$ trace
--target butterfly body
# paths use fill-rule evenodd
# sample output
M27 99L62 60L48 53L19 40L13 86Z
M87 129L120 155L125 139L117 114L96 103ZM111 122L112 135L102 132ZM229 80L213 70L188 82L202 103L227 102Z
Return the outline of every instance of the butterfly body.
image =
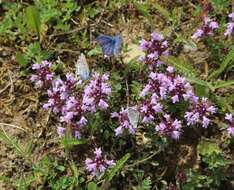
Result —
M115 36L114 37L106 35L101 35L96 38L97 42L101 45L102 49L104 55L109 57L112 56L117 56L120 52L121 47L122 43L122 38L120 34L119 34Z
M76 73L82 80L86 80L90 77L90 73L89 66L88 66L86 58L84 54L82 53L79 57L76 64Z

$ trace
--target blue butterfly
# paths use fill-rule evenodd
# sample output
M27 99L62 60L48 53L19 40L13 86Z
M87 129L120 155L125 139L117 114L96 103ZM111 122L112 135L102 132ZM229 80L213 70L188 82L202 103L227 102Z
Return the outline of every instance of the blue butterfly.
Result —
M101 35L96 38L97 42L101 45L102 49L104 55L109 57L112 56L117 56L119 54L121 47L122 43L122 39L121 34L119 34L115 36L114 37L106 35Z

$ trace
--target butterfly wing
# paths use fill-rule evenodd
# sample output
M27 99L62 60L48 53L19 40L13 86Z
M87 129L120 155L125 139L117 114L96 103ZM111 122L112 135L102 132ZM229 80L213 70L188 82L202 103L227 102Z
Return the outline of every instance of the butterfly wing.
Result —
M113 37L106 35L99 35L96 39L98 43L102 46L109 43L113 43Z
M135 128L137 127L140 116L139 110L138 112L135 108L131 107L128 107L128 111L127 112L129 120L132 126Z
M101 35L96 38L97 42L101 45L102 49L104 55L111 56L114 54L115 40L116 39L110 36L105 35Z
M108 57L113 55L114 47L113 43L109 44L106 44L102 46L102 50L104 55L108 56Z
M88 66L86 58L84 54L82 53L79 57L76 64L76 74L80 76L82 80L87 80L89 78L90 74L89 66Z
M115 36L114 39L115 42L113 50L113 53L116 57L119 53L121 48L122 42L122 38L121 34L119 34Z

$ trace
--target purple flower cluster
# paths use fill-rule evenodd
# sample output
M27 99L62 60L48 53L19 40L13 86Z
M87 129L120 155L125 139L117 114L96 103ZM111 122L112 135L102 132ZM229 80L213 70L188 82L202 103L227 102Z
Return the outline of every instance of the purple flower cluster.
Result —
M197 30L192 36L193 39L203 38L204 37L211 36L215 33L214 32L219 26L217 22L213 21L208 17L204 17L203 20L203 25L198 29Z
M192 86L190 84L185 78L178 75L174 77L171 77L171 83L169 85L168 92L169 98L170 96L173 103L174 103L178 102L183 99L183 100L187 101L188 100L193 100L195 97Z
M35 83L35 87L38 88L48 88L50 86L54 76L54 74L51 70L51 68L52 64L50 62L46 61L42 61L42 63L38 64L39 63L33 64L32 68L36 73L32 75L31 74L30 80Z
M48 101L43 106L44 109L51 109L59 118L61 123L65 124L70 128L72 133L74 137L79 138L81 137L81 129L87 124L86 113L91 112L96 112L98 108L102 110L106 109L108 106L107 100L109 95L111 94L111 88L109 84L108 85L109 76L106 74L101 75L97 73L94 73L88 84L84 86L82 80L78 80L71 74L66 74L65 78L56 77L54 73L50 69L52 64L47 61L44 61L40 64L35 64L31 67L37 72L31 76L31 81L35 83L38 88L42 88L47 89ZM103 172L110 166L115 164L113 160L108 160L103 158L101 148L97 148L94 153L96 154L94 159L87 158L85 162L87 170L93 174L93 175L97 175L98 173ZM63 137L66 132L67 128L64 126L58 126L57 131L59 137Z
M165 113L165 111L168 106L168 100L173 104L180 101L187 101L191 104L196 103L198 98L194 95L192 86L190 84L186 79L178 75L175 75L174 70L171 66L166 69L167 73L166 74L162 73L155 73L151 72L150 74L148 83L145 86L140 94L142 101L140 107L140 111L142 118L142 123L149 123L156 124L158 120L162 121L158 124L157 124L155 128L158 133L162 135L168 136L174 139L178 139L182 131L181 121L177 119L172 120L170 115ZM210 110L211 108L207 109Z
M153 121L155 118L157 116L155 115L163 112L163 107L161 103L159 101L159 97L154 93L149 99L143 100L141 105L140 108L140 112L141 114L143 119L142 120L143 123L149 123Z
M155 129L159 134L169 136L173 139L179 139L181 132L181 121L177 120L178 119L173 120L169 114L164 114L163 119L158 125L156 125Z
M183 77L175 73L174 68L171 66L165 67L164 63L158 70L157 72L150 72L147 84L143 88L140 94L140 96L142 99L139 107L139 111L141 115L142 121L140 122L156 125L155 129L158 134L168 136L174 139L178 139L182 132L182 119L181 121L176 118L172 118L168 109L168 104L173 104L177 103L181 101L185 101L189 103L189 110L185 114L184 118L187 125L194 125L198 123L202 124L202 126L206 128L210 122L210 117L216 112L216 108L210 104L206 98L199 99L193 92L193 88L189 82ZM144 63L148 64L152 64L150 59L147 59L148 55L152 53L152 44L159 39L164 41L163 37L157 34L152 34L151 37L152 39L149 41L141 40L141 47L146 53L144 60L143 58ZM218 24L212 21L208 18L204 18L204 25L201 29L203 34L200 37L204 35L211 35L214 29L218 28Z
M231 114L226 113L225 117L225 121L226 119L228 123L228 130L227 128L228 133L230 136L234 136L234 122L233 115Z
M50 88L47 91L47 92L49 99L47 103L43 105L43 108L46 109L52 108L52 110L55 114L56 113L62 112L63 107L66 103L67 100L73 93L77 84L81 84L81 82L76 81L76 79L71 74L67 74L65 80L61 80L60 78L56 78L52 80Z
M192 86L190 84L185 78L174 74L174 69L170 66L167 68L168 74L161 73L151 72L149 76L150 77L148 82L143 89L140 94L141 97L144 97L149 94L153 94L155 93L161 98L159 99L164 99L168 98L171 99L172 103L175 103L180 101L181 100L185 100L185 101L189 100L193 100L195 97Z
M116 136L120 136L123 132L125 128L126 129L132 134L135 134L135 131L136 129L131 123L128 116L128 110L123 108L122 108L120 112L119 113L115 112L111 114L112 119L113 118L117 118L118 119L119 127L115 129L115 134Z
M173 120L170 115L165 113L168 107L168 101L173 104L180 101L187 101L191 104L197 103L198 98L194 95L192 86L190 84L186 79L174 73L174 68L170 66L165 69L165 73L161 73L153 72L150 73L148 83L144 86L142 92L141 90L140 97L142 98L141 102L139 106L139 112L142 118L141 122L147 124L151 124L155 125L156 132L162 135L168 136L174 139L178 139L182 132L181 121L175 118ZM113 113L112 116L118 118L120 125L115 131L117 136L123 133L123 129L128 129L131 134L135 134L135 128L131 124L128 117L127 109L122 109L120 113ZM159 125L157 123L160 121Z
M208 102L207 98L202 98L200 102L198 99L193 103L190 108L190 111L187 111L184 116L187 122L187 125L194 125L198 123L202 124L202 127L207 128L208 124L209 126L210 121L209 117L216 113L216 108L209 102Z
M50 109L59 117L61 122L69 126L72 130L74 136L78 138L81 136L80 132L83 127L87 124L87 120L85 116L86 112L96 112L97 108L104 110L108 107L107 99L111 92L111 88L108 82L108 75L106 74L102 75L95 73L88 84L84 88L81 80L77 80L72 74L66 74L65 79L56 78L54 74L50 69L52 64L47 61L44 61L40 64L35 64L32 66L36 73L32 75L31 80L36 83L36 87L43 87L47 89L48 101L43 106L44 109ZM60 137L64 135L66 128L62 127L58 127L57 132Z
M161 99L165 99L167 94L168 86L169 88L169 83L171 82L169 78L165 74L161 73L151 72L149 76L149 78L148 82L143 89L140 94L140 97L144 97L149 94L153 94L156 93Z
M168 42L164 39L163 35L158 33L152 33L151 35L151 39L148 41L144 39L143 38L140 42L140 46L141 48L146 54L145 56L141 56L140 59L142 61L147 64L151 66L158 66L162 64L163 63L160 59L160 55L167 56L169 55L168 44Z
M116 163L112 160L108 160L104 158L103 159L102 152L101 148L95 148L94 155L95 153L95 157L93 159L89 158L88 158L85 160L86 168L93 176L97 176L99 174L103 172L110 166L116 165L114 164Z
M226 36L231 36L234 31L234 12L233 12L228 15L231 20L228 24L227 22L227 28L224 34Z
M109 75L105 74L101 76L101 75L97 73L93 73L93 78L91 79L89 84L85 87L84 91L83 104L82 109L86 111L96 112L97 108L99 108L102 110L106 109L108 106L107 99L108 97L111 93L111 88L109 84L107 82L109 78Z
M43 108L47 110L47 109L51 108L52 111L59 116L61 122L66 124L71 128L73 133L75 137L80 138L80 131L82 127L86 125L87 121L84 115L86 113L85 112L82 108L82 95L80 92L76 91L76 87L82 83L81 81L77 81L72 74L67 74L65 79L64 80L58 79L54 79L52 82L52 87L47 90L48 98L48 102L43 105ZM56 130L61 137L64 131L65 132L66 131L61 128Z

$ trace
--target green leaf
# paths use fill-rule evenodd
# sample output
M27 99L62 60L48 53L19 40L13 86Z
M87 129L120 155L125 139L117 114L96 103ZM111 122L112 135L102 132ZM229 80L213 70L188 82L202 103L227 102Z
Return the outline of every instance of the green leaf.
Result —
M185 63L185 61L181 59L183 58L179 58L172 56L168 57L162 57L162 60L170 65L174 66L177 70L183 74L183 75L192 77L192 76L194 77L198 75L198 72L193 68L191 64Z
M206 86L198 84L195 84L195 91L197 96L202 97L207 96L209 93L209 88L206 87Z
M220 81L214 84L213 86L214 90L221 88L227 88L234 85L234 80L230 80L228 81Z
M229 97L225 97L215 96L215 102L223 111L227 112L227 111L233 114L234 116L234 110L232 106L232 104L234 100L231 101Z
M40 39L41 24L40 19L40 15L38 10L37 7L33 6L30 6L26 8L26 19L28 28L33 31L37 33L37 34Z
M11 183L11 178L10 178L6 176L0 176L0 181L2 181L6 183L10 183L9 184Z
M31 58L35 57L35 55L39 55L41 51L40 43L38 42L33 42L35 43L30 43L27 48L27 56L29 56Z
M61 171L61 172L65 171L66 168L64 166L60 165L56 167L58 168L57 169Z
M148 5L147 4L143 4L138 2L134 2L134 6L137 10L137 11L150 20L152 19L151 16Z
M5 131L1 131L3 132L0 132L0 139L7 144L12 146L16 151L19 155L24 156L26 156L26 154L24 150L21 146L14 138L9 136Z
M93 182L89 182L87 188L89 190L97 190L97 184Z
M183 11L182 7L175 7L173 10L171 15L172 23L175 27L176 24L180 24L179 23L181 20L181 16L182 18Z
M17 52L16 55L16 61L21 65L19 66L26 67L28 64L28 62L25 55L19 52Z
M74 185L75 186L80 183L79 182L78 178L79 180L79 175L77 167L75 162L72 160L69 164L71 169L72 175L72 185L70 189L74 189Z
M187 80L191 83L206 87L210 88L209 89L213 91L214 89L212 85L212 84L209 83L209 82L193 77L187 77Z
M110 182L112 179L117 173L118 172L122 169L124 165L130 157L131 155L128 153L124 155L121 159L117 161L116 165L110 169L107 173L107 177L106 175L105 179Z
M153 3L152 5L154 9L155 8L163 17L164 15L165 19L170 20L171 22L172 19L170 14L167 10L157 3Z
M221 150L216 142L212 142L206 139L202 139L204 140L201 140L197 147L199 154L201 154L203 156L210 155L214 153L218 153L216 154L222 153L222 150Z
M225 8L227 11L229 4L230 6L230 2L232 1L228 0L211 0L211 1L216 13L223 14L221 13L225 12Z
M221 72L225 72L224 71L229 64L229 63L233 63L234 59L234 48L232 48L221 64L219 68L219 69L216 70L211 73L208 77L208 79L212 79L216 78L221 74L223 73Z
M72 162L70 164L73 175L74 179L77 179L78 177L78 170L76 165L74 161L70 161Z
M152 182L150 178L151 177L148 177L144 179L140 185L138 185L136 189L139 190L150 190L152 186Z
M71 135L67 134L63 137L63 138L61 142L62 144L65 148L69 148L76 145L79 145L87 143L86 140L79 140L75 138L74 139Z
M101 47L99 46L95 47L95 48L90 50L87 54L89 57L94 56L101 55L102 53Z
M196 51L197 49L197 44L191 39L187 39L181 35L177 33L175 33L177 37L175 40L176 43L180 43L184 44L184 50L189 51Z

